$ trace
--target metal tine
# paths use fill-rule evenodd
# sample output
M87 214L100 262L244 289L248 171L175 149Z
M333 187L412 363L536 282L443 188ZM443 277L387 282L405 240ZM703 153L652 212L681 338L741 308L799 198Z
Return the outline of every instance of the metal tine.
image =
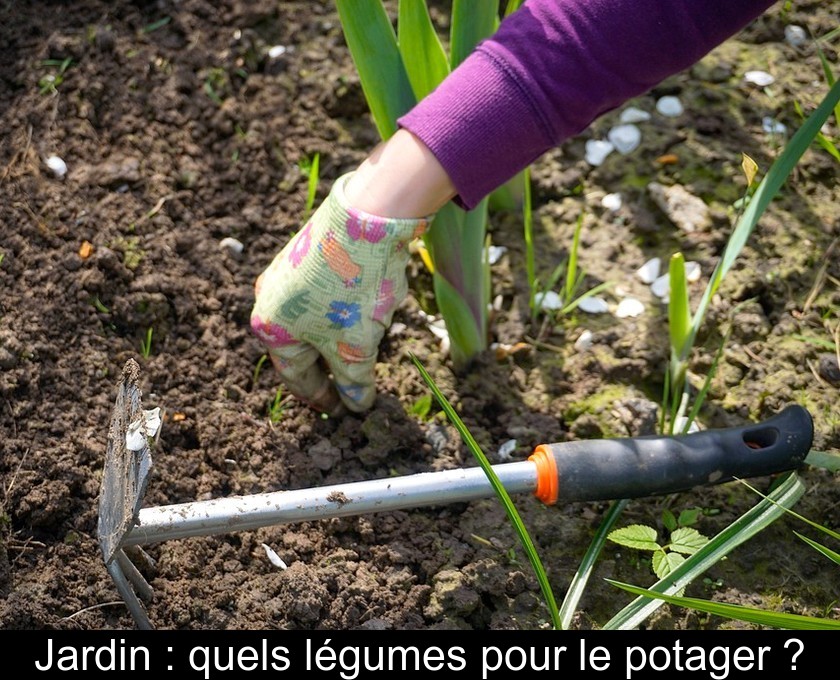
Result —
M139 601L134 591L123 573L117 560L113 560L105 565L107 569L130 613L138 629L143 630L153 630L153 627L145 611Z
M127 556L124 551L120 549L117 553L116 558L119 563L121 569L133 586L140 599L149 602L153 599L154 593L152 588L145 579L133 563Z
M123 549L127 557L136 565L140 565L140 567L148 570L152 570L156 568L156 560L150 555L140 546L125 546Z

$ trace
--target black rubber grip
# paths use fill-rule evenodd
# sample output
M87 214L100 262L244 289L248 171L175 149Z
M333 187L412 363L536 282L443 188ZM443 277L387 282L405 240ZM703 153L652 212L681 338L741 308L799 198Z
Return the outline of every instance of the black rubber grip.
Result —
M717 484L737 478L759 477L798 468L809 452L813 441L813 421L809 412L800 406L793 404L764 422L740 427L703 431L682 435L574 441L547 445L556 462L559 479L559 501L601 500L634 498L678 492L703 485Z

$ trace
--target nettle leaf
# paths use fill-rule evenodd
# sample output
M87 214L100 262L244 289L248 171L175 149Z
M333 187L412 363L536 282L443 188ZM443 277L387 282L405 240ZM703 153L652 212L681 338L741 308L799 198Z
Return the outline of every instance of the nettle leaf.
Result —
M608 535L609 540L623 546L635 549L652 551L663 550L657 541L657 534L655 529L649 526L635 524L615 530Z
M702 508L689 508L681 511L678 520L678 525L682 527L686 527L694 525L697 521L702 513Z
M666 552L661 549L653 553L652 566L655 573L661 580L668 576L678 567L684 562L686 558L680 554L672 552Z
M687 555L691 555L709 542L709 539L693 528L687 527L683 527L674 531L671 535L670 550Z

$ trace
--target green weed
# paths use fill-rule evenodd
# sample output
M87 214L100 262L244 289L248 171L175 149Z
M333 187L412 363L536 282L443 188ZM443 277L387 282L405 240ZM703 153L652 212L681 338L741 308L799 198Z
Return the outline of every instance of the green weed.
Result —
M152 348L153 328L149 327L146 332L145 337L141 339L140 343L141 355L144 359L148 359L151 354Z

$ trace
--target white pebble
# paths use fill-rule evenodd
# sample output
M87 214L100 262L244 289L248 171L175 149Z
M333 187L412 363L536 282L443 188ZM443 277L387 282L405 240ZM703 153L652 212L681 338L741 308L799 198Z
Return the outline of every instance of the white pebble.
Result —
M631 297L627 297L620 302L615 312L616 317L621 318L636 317L643 313L645 308L643 303L638 299Z
M589 164L597 167L601 165L609 154L614 150L613 144L607 141L601 140L587 140L585 147L585 159Z
M535 303L542 309L547 311L560 310L563 306L563 301L557 293L553 291L545 291L547 292L537 294L535 297Z
M510 460L512 454L515 450L517 446L517 439L509 439L500 446L498 450L498 456L499 460L506 462Z
M140 417L136 420L128 425L125 436L126 442L126 448L131 451L140 451L147 446L147 438L156 436L161 424L160 407L149 410L143 410Z
M219 243L220 248L228 251L232 255L236 256L241 255L244 249L244 244L240 241L231 237L227 237L222 239Z
M507 251L507 248L503 246L494 246L490 245L488 249L488 261L490 265L496 264Z
M620 123L636 123L649 121L651 119L651 115L647 112L636 107L631 106L622 111L620 115Z
M584 330L575 342L573 347L579 352L583 352L588 350L592 346L593 342L593 333L588 330Z
M787 25L784 30L785 40L792 46L797 47L806 43L808 39L807 33L803 27L796 25Z
M768 86L774 82L775 78L770 74L764 71L756 70L749 71L744 74L744 80L749 83L762 87Z
M663 300L669 296L670 290L670 279L669 274L665 274L660 276L654 280L650 287L651 292L657 297Z
M674 96L662 96L656 103L656 110L662 115L668 117L678 117L683 113L684 108L678 97Z
M762 127L764 131L769 134L777 134L782 135L786 134L787 130L786 126L782 123L766 115L762 120Z
M607 302L603 298L595 296L591 296L581 300L578 305L581 310L587 313L594 314L599 314L607 312L609 308Z
M280 45L276 45L269 48L268 53L268 57L271 59L275 59L285 54L287 50L286 46Z
M611 193L604 196L601 201L601 205L605 208L611 211L618 211L622 207L623 201L621 193Z
M283 570L288 569L286 564L273 549L266 544L262 542L262 547L263 547L270 562L275 566Z
M687 282L695 282L700 279L701 271L700 265L698 262L690 261L685 263L684 268Z
M661 261L659 257L654 257L641 266L636 272L640 279L646 284L651 284L656 280L659 275L661 267Z
M54 174L58 178L63 178L66 174L68 169L64 160L56 155L51 155L46 160L46 165Z
M624 155L628 154L638 147L641 141L641 133L638 127L632 124L624 124L612 128L608 134L608 139L618 152Z

